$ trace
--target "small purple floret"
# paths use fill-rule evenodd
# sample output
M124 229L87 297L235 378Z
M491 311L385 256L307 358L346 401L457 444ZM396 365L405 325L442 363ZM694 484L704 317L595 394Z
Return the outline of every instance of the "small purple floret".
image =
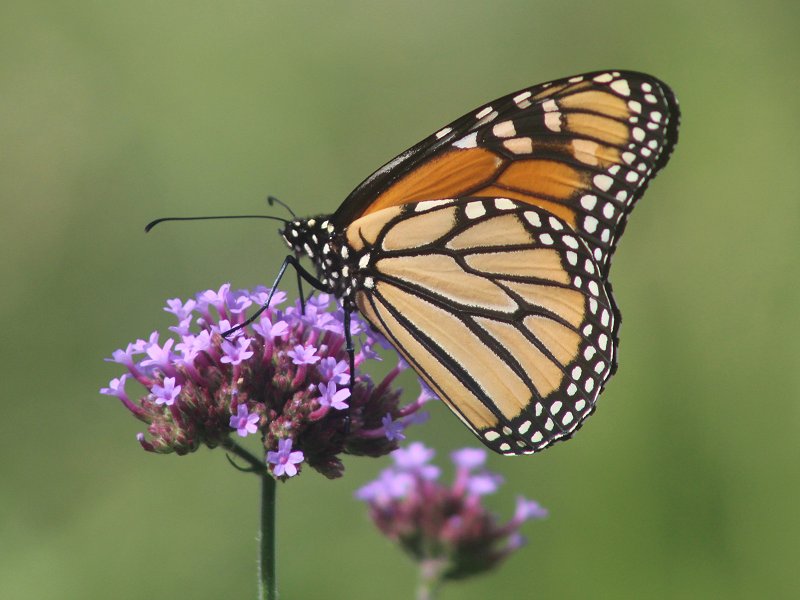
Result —
M295 365L311 364L315 364L322 358L316 355L316 348L310 346L296 345L293 349L287 352L287 354L292 360Z
M125 391L125 382L130 377L130 373L125 373L119 378L115 378L110 381L108 387L99 389L101 394L116 396L121 398L126 396Z
M226 302L230 288L230 284L225 283L217 290L207 290L199 294L198 301L201 310L206 309L210 306L212 306L219 311L224 311L226 307Z
M271 340L286 334L289 329L288 324L282 320L276 323L264 322L257 323L252 326L255 331L264 338L268 340Z
M393 452L392 457L398 469L416 473L425 479L432 480L438 478L440 471L438 466L426 464L435 456L435 451L426 447L422 442L413 442L408 447L399 449Z
M271 290L263 286L257 286L249 296L252 301L259 306L263 306L269 297ZM287 296L285 292L278 290L276 290L271 299L269 304L269 308L273 308L281 304L286 301ZM246 294L246 289L241 292Z
M317 368L323 378L327 380L332 381L340 385L346 385L349 381L349 368L348 361L344 360L337 361L334 357L326 357L318 363Z
M475 496L481 496L495 493L503 482L503 478L499 474L487 472L483 472L470 476L467 483L467 488L469 493Z
M248 413L247 405L239 404L236 415L230 417L230 427L237 430L237 434L241 437L245 437L250 434L255 434L258 430L258 423L261 417L256 413Z
M339 410L343 410L349 408L346 400L351 394L350 390L346 388L337 391L336 383L331 382L326 384L322 383L318 384L318 389L321 395L321 396L318 400L322 406L329 406L334 409Z
M156 384L150 389L156 398L156 403L169 406L173 405L181 390L181 386L176 384L176 379L173 377L166 377L163 382L163 386Z
M185 304L178 298L175 298L167 300L167 306L164 310L175 315L178 320L182 321L191 315L196 305L196 301L192 299L187 300Z
M222 347L224 354L220 359L222 363L230 364L235 366L252 357L254 353L249 348L251 341L252 340L242 337L238 339L236 345L226 340L222 342Z
M405 426L404 422L399 420L393 420L392 415L388 412L382 419L382 425L385 431L386 438L392 441L400 441L406 439L406 437L403 433Z
M542 507L539 503L520 496L517 499L517 505L515 515L515 519L522 521L533 519L541 519L548 516L548 511Z
M458 467L471 471L485 465L487 454L485 450L477 448L463 448L452 453L451 458L454 464Z
M278 452L269 451L267 455L267 462L274 465L273 469L273 473L278 477L284 476L291 477L295 476L298 472L296 465L304 461L304 456L302 451L292 451L292 439L283 439L278 441Z
M175 341L174 339L168 339L161 347L157 342L151 344L146 348L146 352L149 358L141 362L142 367L146 367L162 369L166 371L171 371L173 355L171 349Z

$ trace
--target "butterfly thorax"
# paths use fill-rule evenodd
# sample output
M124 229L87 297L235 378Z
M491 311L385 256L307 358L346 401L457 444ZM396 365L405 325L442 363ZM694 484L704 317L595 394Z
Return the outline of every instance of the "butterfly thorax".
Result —
M331 222L330 215L321 215L312 218L288 222L282 233L283 237L290 249L298 255L308 256L315 265L319 282L325 292L333 294L342 301L346 308L355 309L356 280L354 276L357 271L353 256L342 232L337 231Z

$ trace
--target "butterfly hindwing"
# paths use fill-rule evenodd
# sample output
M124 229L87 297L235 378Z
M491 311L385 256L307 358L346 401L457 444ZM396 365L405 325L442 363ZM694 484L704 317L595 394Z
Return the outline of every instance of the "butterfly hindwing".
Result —
M425 201L382 209L355 221L345 234L358 266L356 303L361 313L392 343L439 396L460 416L488 447L503 454L533 453L570 436L593 410L596 398L615 368L616 338L619 318L606 283L588 247L565 221L538 207L509 198L471 197L450 200Z
M602 272L607 275L610 259L632 207L656 172L665 164L677 139L679 111L671 90L656 78L636 72L608 71L577 76L527 88L498 99L471 112L433 134L374 173L351 193L332 219L339 228L360 217L393 206L439 198L473 196L506 197L540 207L568 223L585 241Z

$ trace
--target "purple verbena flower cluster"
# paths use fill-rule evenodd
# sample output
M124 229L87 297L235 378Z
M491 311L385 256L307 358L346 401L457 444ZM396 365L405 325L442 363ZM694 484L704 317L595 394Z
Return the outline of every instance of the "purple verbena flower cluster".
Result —
M276 478L292 477L303 463L332 479L343 475L340 453L380 456L395 450L406 426L426 416L418 410L431 395L425 390L415 402L399 406L400 391L390 386L403 367L401 362L376 386L367 374L354 373L352 385L341 309L331 305L331 298L323 293L307 300L304 312L299 301L284 310L277 308L286 301L285 293L277 291L257 321L225 339L221 334L246 320L246 311L266 303L270 291L266 288L232 291L227 283L218 290L207 290L186 301L170 299L165 310L175 315L179 324L168 328L176 335L160 343L159 331L113 353L112 360L129 370L100 391L117 397L139 419L148 424L147 433L137 435L142 448L152 452L185 454L201 447L232 446L232 435L243 437L259 433L264 444L265 462ZM364 361L378 357L373 346L386 344L353 314L351 334L363 340L355 359L356 371ZM127 379L135 379L147 392L136 401L125 390Z
M368 504L371 517L383 534L400 545L420 566L425 578L438 580L459 579L492 569L525 542L519 529L526 520L546 517L547 513L538 503L518 497L515 515L503 525L483 504L482 497L496 491L502 482L500 476L485 469L486 452L481 449L465 448L450 455L457 469L453 483L448 487L439 482L440 469L430 463L435 453L418 441L393 452L394 466L384 470L378 478L360 489L355 496Z

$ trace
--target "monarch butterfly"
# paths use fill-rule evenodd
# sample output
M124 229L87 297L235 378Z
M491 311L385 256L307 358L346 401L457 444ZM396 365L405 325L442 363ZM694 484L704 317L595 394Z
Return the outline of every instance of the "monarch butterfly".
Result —
M534 453L571 436L594 410L597 398L615 369L620 319L608 279L611 258L631 210L657 171L664 167L677 140L679 112L672 90L653 76L629 71L601 71L558 80L520 90L471 111L397 156L363 181L333 214L288 221L281 233L293 253L283 262L278 279L290 263L304 279L339 298L345 312L345 332L350 348L349 315L356 310L390 341L423 380L491 450L509 455ZM318 277L305 271L297 261L302 255L312 259Z

